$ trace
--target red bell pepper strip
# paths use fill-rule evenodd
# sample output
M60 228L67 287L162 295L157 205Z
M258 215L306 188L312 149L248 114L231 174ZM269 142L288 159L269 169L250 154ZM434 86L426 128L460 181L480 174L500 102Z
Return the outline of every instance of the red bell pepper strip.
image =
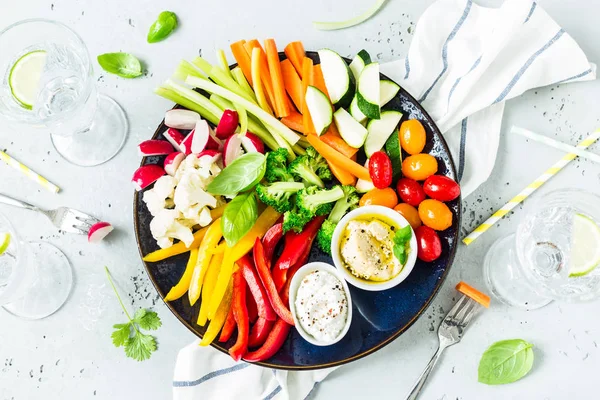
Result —
M276 287L276 288L279 293L285 285L287 280L287 277L288 269L281 268L280 266L276 265L272 270L272 277Z
M258 316L258 311L256 302L253 296L248 296L247 294L246 299L246 304L248 312L249 322L253 323L257 320Z
M270 228L265 235L262 240L263 245L265 250L265 256L268 262L270 267L272 263L272 259L276 245L277 245L283 236L283 223L277 223Z
M221 333L219 338L219 342L227 342L231 337L235 330L236 326L235 318L233 313L233 309L234 308L230 307L227 317L227 318L222 328Z
M277 289L271 275L264 253L264 248L259 238L257 238L253 250L254 258L258 273L265 288L270 302L276 314L282 319L290 325L294 325L293 316L278 294Z
M251 293L257 305L258 312L258 316L271 321L276 321L277 315L272 307L260 278L257 273L253 262L249 255L246 255L236 262L241 269L244 277L247 283Z
M237 270L233 276L233 296L232 307L238 331L236 343L229 349L229 354L235 361L239 361L247 353L248 349L249 323L248 312L246 306L246 283L241 271Z
M277 353L287 339L291 326L282 319L278 319L263 345L258 349L252 352L247 353L244 357L244 361L255 362L266 360Z
M293 231L289 231L285 236L285 247L274 268L287 269L297 262L307 247L311 247L313 241L316 235L326 216L318 216L308 222L301 233L297 233Z
M250 348L256 348L261 346L266 340L268 336L271 331L275 321L270 321L263 318L259 318L256 323L252 327L249 337L248 346Z
M284 287L280 292L283 302L289 306L289 291L291 282L293 278L296 273L301 267L305 265L310 255L311 247L308 247L298 261L298 262L288 269L287 277L288 277Z

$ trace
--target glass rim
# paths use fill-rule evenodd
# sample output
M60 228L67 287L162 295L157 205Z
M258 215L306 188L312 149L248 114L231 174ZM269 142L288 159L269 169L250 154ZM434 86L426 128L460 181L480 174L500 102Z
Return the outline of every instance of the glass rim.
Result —
M17 257L18 259L21 248L20 247L20 242L18 234L10 220L4 214L0 212L0 227L2 224L7 227L9 232L11 236L11 245L13 245L15 249L17 254L13 254L13 256Z

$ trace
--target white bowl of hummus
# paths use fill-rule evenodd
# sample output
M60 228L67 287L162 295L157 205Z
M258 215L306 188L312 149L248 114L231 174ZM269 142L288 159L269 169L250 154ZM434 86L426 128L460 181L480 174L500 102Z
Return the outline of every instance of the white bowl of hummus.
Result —
M326 346L334 344L343 338L349 330L352 318L352 303L348 286L344 278L334 266L321 262L312 262L304 266L296 272L290 284L290 297L289 304L296 328L302 337L310 343L319 346Z
M345 280L354 286L369 291L382 291L393 287L405 280L413 269L417 256L417 243L415 235L407 220L393 209L381 206L365 206L353 210L341 219L332 235L332 257L335 265ZM394 241L396 234L400 229L407 236L410 228L410 239L406 239L400 250L394 248L398 243Z

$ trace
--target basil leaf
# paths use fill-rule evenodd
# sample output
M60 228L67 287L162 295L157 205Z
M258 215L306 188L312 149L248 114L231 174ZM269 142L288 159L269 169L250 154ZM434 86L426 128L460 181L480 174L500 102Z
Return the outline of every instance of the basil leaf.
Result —
M151 26L148 33L147 40L148 43L155 43L161 41L165 39L175 30L178 25L177 17L175 13L168 11L164 11L159 14L157 19Z
M252 228L258 217L258 210L257 201L253 191L237 195L225 208L221 221L222 232L228 246L232 247Z
M106 72L114 74L124 78L134 78L142 75L142 67L140 61L134 56L128 53L118 52L120 53L106 53L98 56L97 59L99 64Z
M408 225L404 227L399 229L395 234L394 239L394 243L395 243L399 245L404 245L404 244L409 242L412 237L412 230L410 226L411 225Z
M478 378L479 382L490 385L494 385L510 383L518 380L525 376L531 369L534 361L533 345L521 339L511 339L497 342L491 345L483 354L479 364L478 373Z
M393 252L394 256L398 259L401 264L403 265L406 263L407 259L407 251L404 245L399 245L395 244L393 248Z
M238 158L233 162L221 171L207 187L207 191L214 195L219 195L234 196L239 193L254 187L264 176L266 169L266 159L264 155L260 153L247 153Z

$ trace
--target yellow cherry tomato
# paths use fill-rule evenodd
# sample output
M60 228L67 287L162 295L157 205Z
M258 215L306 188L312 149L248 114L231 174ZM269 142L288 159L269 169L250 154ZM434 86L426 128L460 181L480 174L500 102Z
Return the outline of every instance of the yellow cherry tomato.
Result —
M402 123L399 130L399 137L401 146L408 154L413 155L421 153L425 147L426 141L426 132L421 122L415 119L411 119Z
M363 195L359 203L360 206L373 205L377 205L384 206L390 208L394 208L398 203L398 198L395 191L391 188L380 189L376 188Z
M420 218L423 224L437 231L442 231L448 228L452 225L452 220L453 218L451 210L443 203L437 200L431 199L426 199L419 205L418 212Z
M422 181L435 174L438 169L438 164L436 158L428 154L417 154L407 157L402 164L402 174L406 177L418 181Z
M411 226L414 231L416 229L423 224L421 220L417 209L413 206L406 203L402 203L397 205L394 209L396 211L404 217L408 222Z

